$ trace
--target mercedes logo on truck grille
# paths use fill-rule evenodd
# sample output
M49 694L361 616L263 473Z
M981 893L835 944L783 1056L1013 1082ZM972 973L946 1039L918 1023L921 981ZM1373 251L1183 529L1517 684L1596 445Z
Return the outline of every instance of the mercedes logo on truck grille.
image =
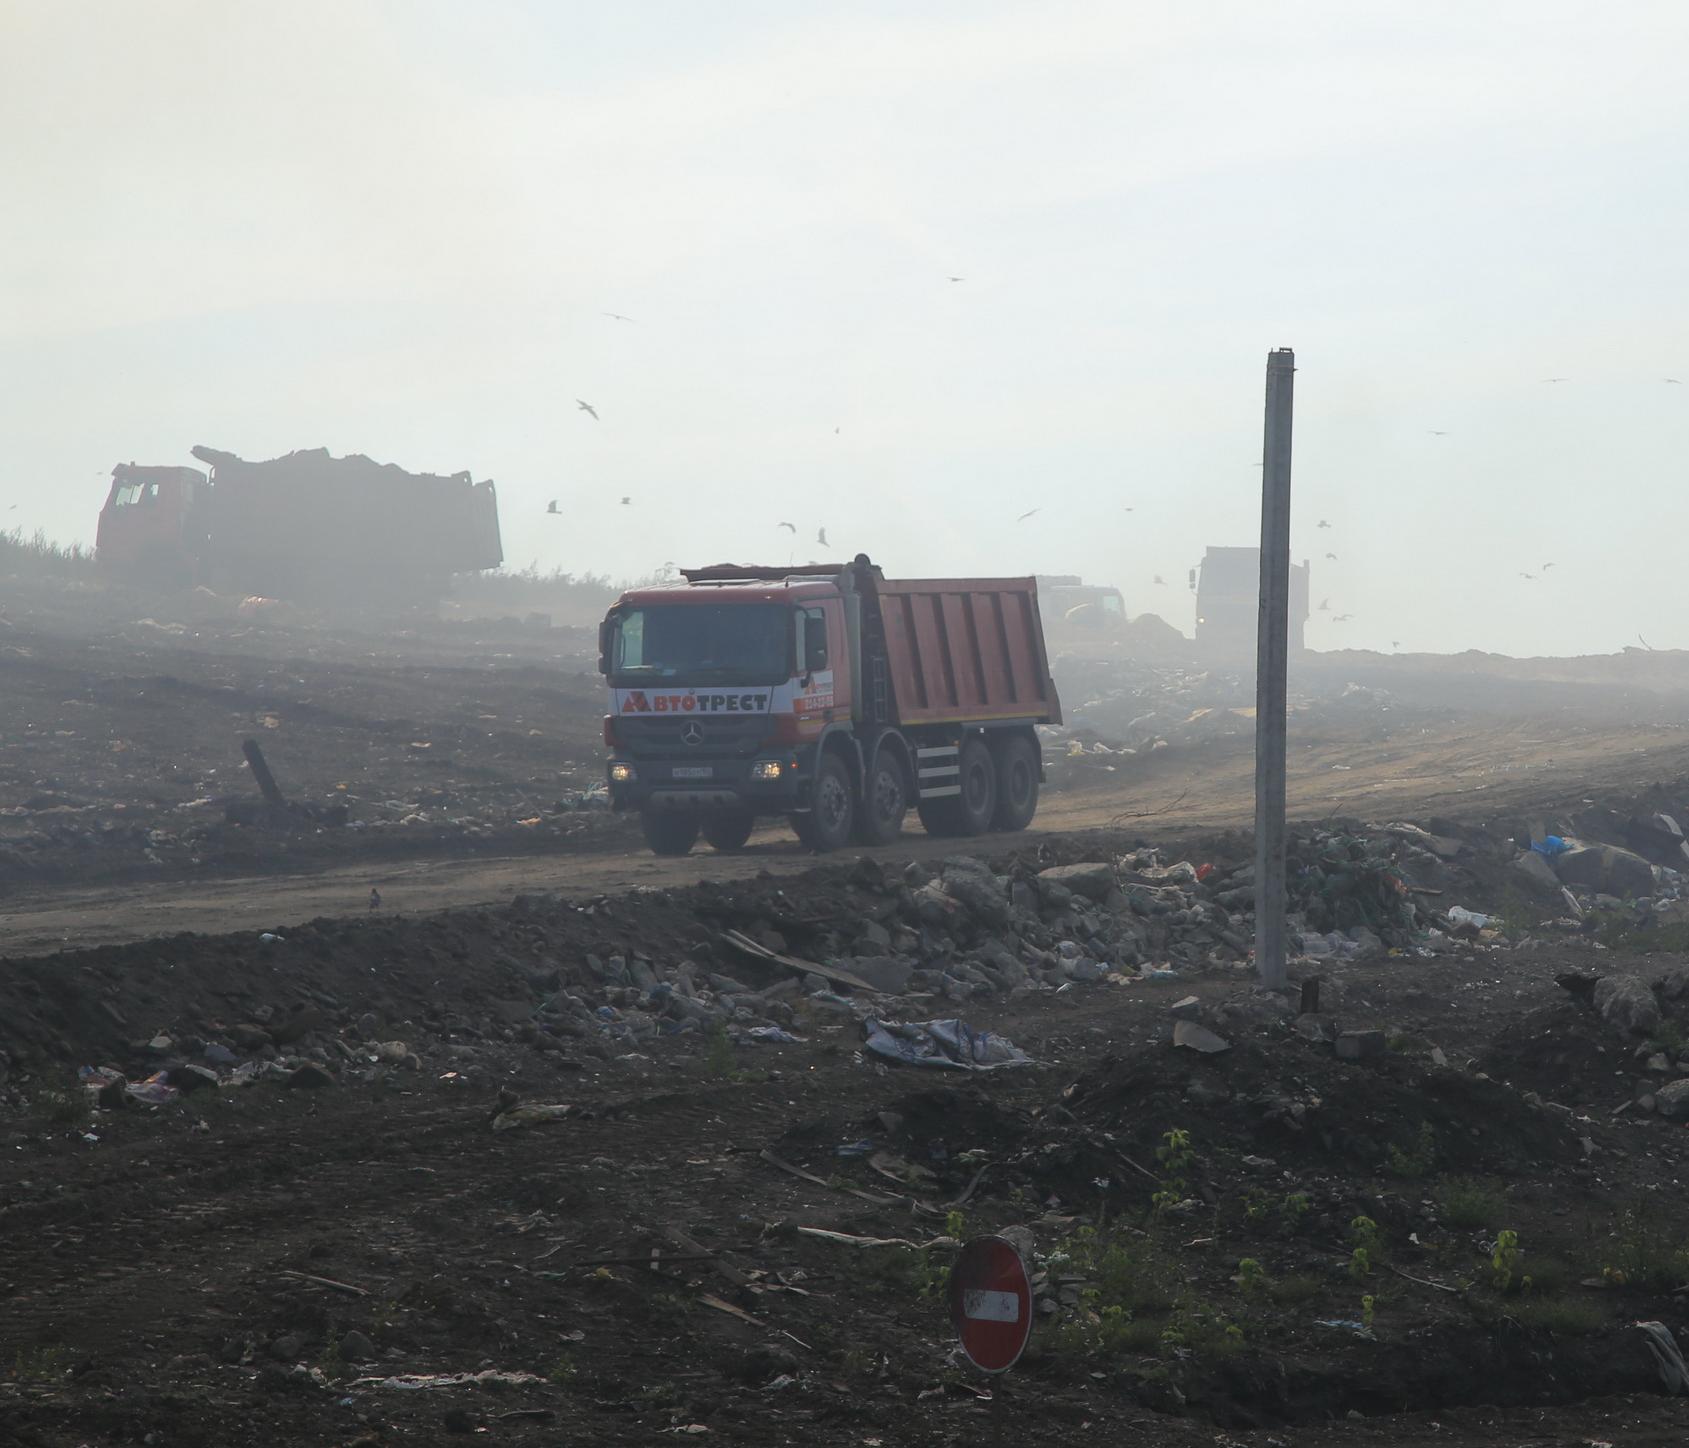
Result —
M689 746L697 746L703 741L704 731L700 723L696 721L689 721L681 728L681 740Z

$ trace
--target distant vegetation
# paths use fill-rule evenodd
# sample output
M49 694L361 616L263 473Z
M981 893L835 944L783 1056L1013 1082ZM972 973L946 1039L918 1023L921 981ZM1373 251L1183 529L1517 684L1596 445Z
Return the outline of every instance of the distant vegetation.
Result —
M661 583L675 576L664 570L636 580L612 581L610 576L590 573L576 574L557 569L543 573L532 563L525 569L454 575L446 610L468 618L539 613L550 615L553 623L595 624L618 595L626 589Z
M61 545L52 541L39 529L27 538L18 527L8 531L0 531L0 574L41 576L73 574L91 568L94 556L93 550L79 543Z

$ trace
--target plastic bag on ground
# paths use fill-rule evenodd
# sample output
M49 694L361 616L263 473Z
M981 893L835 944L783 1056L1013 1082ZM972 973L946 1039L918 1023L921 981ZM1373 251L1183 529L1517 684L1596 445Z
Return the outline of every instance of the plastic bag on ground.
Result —
M1007 1039L990 1032L976 1032L962 1020L954 1018L915 1023L893 1023L871 1018L865 1022L866 1051L905 1065L961 1070L988 1070L1031 1063L1031 1058Z

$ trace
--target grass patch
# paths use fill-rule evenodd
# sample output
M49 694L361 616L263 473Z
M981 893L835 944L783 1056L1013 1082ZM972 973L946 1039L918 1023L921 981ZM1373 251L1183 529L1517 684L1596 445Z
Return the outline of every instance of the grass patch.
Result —
M21 1381L47 1382L62 1378L69 1369L71 1361L71 1351L64 1345L44 1345L20 1350L14 1359L12 1376Z
M1659 1204L1644 1195L1623 1210L1614 1225L1603 1263L1602 1275L1616 1285L1661 1292L1674 1290L1689 1280L1689 1249L1684 1246L1681 1230Z
M1444 1225L1459 1230L1474 1230L1488 1227L1501 1216L1505 1209L1504 1199L1497 1184L1489 1180L1467 1177L1449 1178L1435 1195L1441 1219Z
M93 550L80 544L60 545L48 539L41 529L26 537L18 527L7 531L0 531L0 571L11 574L44 576L69 574L90 569L94 560Z
M31 1104L34 1115L41 1124L48 1127L63 1127L86 1128L92 1121L93 1109L87 1093L80 1086L68 1089L44 1088L34 1094Z
M1525 1328L1548 1332L1558 1336L1587 1336L1596 1334L1607 1326L1608 1318L1597 1304L1575 1298L1547 1300L1533 1296L1509 1304L1506 1315Z

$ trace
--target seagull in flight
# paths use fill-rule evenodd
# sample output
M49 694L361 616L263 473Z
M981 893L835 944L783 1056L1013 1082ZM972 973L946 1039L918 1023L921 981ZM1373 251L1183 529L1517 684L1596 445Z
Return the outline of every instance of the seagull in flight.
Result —
M946 278L952 283L956 283L965 281L965 277L959 276L951 275Z
M1650 651L1654 651L1652 646L1648 645L1644 637L1639 633L1638 638L1644 649Z
M583 400L577 399L577 403L578 409L588 413L595 421L600 419L595 407Z
M1326 559L1330 561L1338 561L1337 556L1335 553L1328 552L1325 556Z
M1543 573L1557 565L1553 562L1547 562L1541 566Z
M1528 581L1536 581L1538 575L1521 571L1520 577Z
M1327 520L1321 519L1316 526L1320 529L1329 529L1332 525Z
M555 515L559 514L558 499L552 499L548 504L546 511L548 515Z
M620 501L622 506L627 506L631 505L631 496L623 496Z
M606 311L602 313L605 317L622 322L632 323L635 320L630 317L610 311Z
M1329 599L1322 599L1319 605L1319 611L1329 611L1330 608Z
M1683 385L1681 380L1674 377L1668 377L1663 379L1666 384Z
M1345 623L1352 620L1353 614L1343 614L1334 616L1333 623Z
M777 524L778 528L787 530L791 532L795 535L796 531L795 525L789 522L782 521Z
M1542 379L1543 383L1561 383L1570 380L1569 377L1559 376Z
M827 539L825 527L821 527L818 532L816 541L818 545L825 547L830 546Z
M1016 519L1017 523L1026 521L1042 510L1038 506L1022 514Z
M1442 437L1449 434L1445 431L1426 429L1427 433L1430 435Z
M1392 641L1392 649L1399 649L1401 645L1399 641Z
M1153 580L1154 584L1161 586L1166 586L1165 580L1159 575L1155 575Z

